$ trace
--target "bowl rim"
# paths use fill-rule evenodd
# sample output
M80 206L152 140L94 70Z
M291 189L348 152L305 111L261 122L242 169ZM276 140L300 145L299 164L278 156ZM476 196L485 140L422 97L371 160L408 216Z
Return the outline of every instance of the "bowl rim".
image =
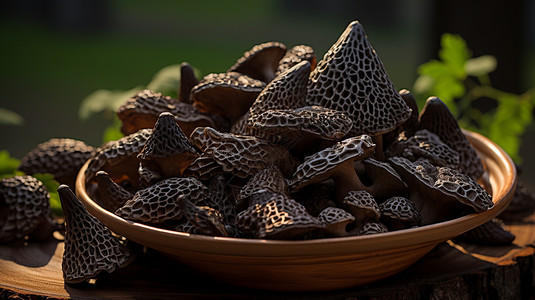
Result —
M85 173L89 159L80 170L76 179L76 194L88 211L113 231L129 239L136 240L116 228L130 228L141 232L150 239L149 243L140 243L153 249L153 243L159 244L157 248L169 250L194 251L207 254L216 253L231 256L256 256L260 255L268 257L305 256L332 254L345 255L387 250L403 247L417 247L426 244L442 242L480 225L493 218L505 209L513 197L517 180L516 169L512 160L505 151L491 140L477 133L462 129L465 135L477 152L483 153L485 157L494 157L500 169L504 170L505 177L503 187L493 193L494 207L481 213L474 213L450 220L419 227L383 233L361 236L337 237L306 240L275 240L204 236L163 229L124 219L103 208L91 199L86 190ZM457 229L453 234L451 229Z

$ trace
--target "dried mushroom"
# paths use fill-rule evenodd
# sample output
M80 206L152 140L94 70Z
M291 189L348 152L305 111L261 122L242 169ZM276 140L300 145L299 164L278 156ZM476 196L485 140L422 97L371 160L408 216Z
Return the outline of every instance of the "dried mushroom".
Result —
M0 243L8 242L23 238L26 236L38 240L45 240L51 237L52 234L58 227L52 216L49 204L49 194L44 185L38 180L31 176L26 175L24 176L16 176L0 180Z
M312 47L305 45L296 45L287 51L283 58L279 62L276 73L277 75L282 73L300 63L304 61L308 61L312 71L316 67L317 59L315 52Z
M180 209L183 216L187 221L195 227L195 231L205 235L218 236L228 236L221 214L216 210L207 206L197 206L182 194L177 201L179 204Z
M405 195L407 192L407 185L396 171L392 167L389 163L376 160L372 158L368 158L361 161L365 168L366 177L371 181L369 185L366 185L365 190L371 194L374 198L383 200L386 198L398 195Z
M385 224L391 231L414 227L415 226L420 226L421 222L421 217L419 212L411 201L403 197L393 197L380 204L381 222Z
M133 198L133 194L113 181L106 172L102 171L96 172L96 179L98 186L99 197L98 198L98 204L106 209L110 211L114 211L125 204L129 200Z
M274 165L272 165L258 172L252 177L249 180L243 187L240 191L238 198L239 202L246 200L251 196L256 193L269 192L275 194L280 194L289 197L290 195L290 191L286 181L282 173L278 167Z
M114 236L107 227L89 213L67 185L61 185L58 189L58 193L60 198L65 218L66 229L65 234L64 250L62 264L63 275L65 282L70 284L79 283L97 277L101 272L105 271L111 273L117 269L125 266L132 262L135 257L133 253Z
M331 207L326 207L318 216L318 220L326 225L325 229L330 235L339 237L343 236L347 236L350 234L347 230L348 225L355 221L355 217L350 213L341 208Z
M388 232L388 228L382 223L378 222L367 222L369 223L365 223L363 227L359 233L359 235L366 235L382 233Z
M378 205L376 201L372 195L365 191L350 191L345 197L343 202L345 206L351 213L356 218L356 222L354 231L359 233L362 228L365 223L366 223L379 221L380 215L380 210Z
M29 175L40 173L48 173L53 175L55 180L61 183L74 187L74 183L79 170L82 166L95 152L95 148L86 144L82 141L66 138L54 138L38 145L28 153L21 159L21 163L18 169Z
M238 72L267 83L275 78L275 74L279 64L279 62L287 52L286 47L284 44L277 42L268 42L262 44L256 45L251 49L243 54L243 56L237 60L235 64L228 69L227 72Z

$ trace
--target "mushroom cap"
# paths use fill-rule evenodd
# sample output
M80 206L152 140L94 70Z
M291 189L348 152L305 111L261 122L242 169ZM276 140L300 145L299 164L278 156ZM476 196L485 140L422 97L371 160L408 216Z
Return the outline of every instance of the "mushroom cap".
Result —
M145 189L137 191L133 198L128 201L120 208L114 214L129 220L155 224L163 222L167 220L177 220L181 218L182 214L180 209L179 196L183 195L196 205L204 205L207 197L210 195L207 187L201 182L194 178L183 178L173 177L161 181Z
M96 173L96 179L98 186L99 195L97 203L108 210L113 212L123 205L126 201L130 200L134 195L113 181L108 174L104 171L100 171Z
M201 113L189 103L185 103L159 93L146 89L139 92L125 102L117 111L117 115L122 123L121 131L125 136L146 128L153 128L160 114L164 112L170 112L175 116L175 120L188 135L195 128L199 126L216 126L215 122L208 116Z
M50 196L44 185L40 181L30 175L16 176L8 178L4 178L0 180L0 243L7 242L22 238L39 229L43 224L52 223L52 216L49 203Z
M380 216L380 210L378 205L374 197L369 193L365 191L350 191L344 199L343 203L346 205L356 219L363 224L369 222L375 222L379 220Z
M312 155L305 157L304 162L298 166L289 183L292 191L297 191L309 184L321 181L331 176L329 171L346 162L350 161L361 160L371 156L374 152L375 146L372 142L371 138L368 134L349 138L335 144L334 146L327 148Z
M229 133L221 133L212 128L208 127L206 128L198 128L192 133L191 138L194 145L206 153L213 157L216 162L222 166L224 171L229 172L241 178L246 178L267 167L272 164L277 165L285 175L293 172L296 162L287 150L281 146L275 145L254 137L234 135Z
M214 176L224 172L222 167L213 157L205 153L203 153L193 161L184 172L183 175L186 177L194 177L200 180L208 180Z
M481 212L493 207L492 199L488 192L472 179L456 170L445 167L436 167L425 161L418 161L414 162L402 157L393 157L388 159L394 168L408 183L410 195L410 199L421 213L423 225L445 220L455 215L458 215L462 210L470 207L476 212Z
M210 74L206 76L195 86L191 89L191 98L194 103L193 105L201 112L224 116L230 119L232 123L248 111L251 105L266 85L263 81L257 80L237 72L227 72L229 73Z
M191 104L190 93L192 88L199 83L199 81L196 76L193 68L190 64L186 62L182 62L180 66L180 86L178 96L178 101L184 103Z
M412 162L421 158L426 159L434 165L456 168L460 166L460 160L459 153L441 141L437 135L427 130L423 129L415 132L414 135L405 140L401 139L390 145L387 151L388 156L401 156L410 159Z
M40 144L25 155L22 159L18 169L29 175L39 173L48 173L53 175L58 182L74 186L74 182L79 170L82 166L95 152L95 148L86 144L82 141L68 138L54 138Z
M62 265L63 276L66 283L78 283L95 277L100 273L104 271L111 273L117 269L125 266L131 262L134 258L134 254L119 241L119 239L112 235L109 229L89 213L69 188L65 184L57 188L65 218L65 241Z
M160 114L158 119L151 134L145 143L143 148L137 157L143 163L152 163L158 166L164 177L171 177L181 175L184 171L199 155L187 137L182 131L179 126L174 120L174 116L170 112L165 112Z
M233 176L226 174L220 174L213 177L207 184L210 193L210 197L206 201L209 206L217 210L221 213L222 217L227 229L232 226L233 230L230 231L236 231L235 226L238 210L236 203L237 203L237 192L238 187L233 185Z
M318 215L317 219L326 225L326 231L332 235L337 236L347 236L348 234L346 227L356 219L352 214L348 212L343 209L335 207L327 207Z
M253 128L259 137L280 144L286 145L291 148L299 146L307 148L312 148L321 141L339 141L352 129L352 121L342 112L318 106L306 106L294 109L270 110L249 118L250 122L249 126Z
M314 49L312 47L305 45L296 45L287 51L283 58L279 62L276 73L277 75L282 73L300 63L304 61L308 61L312 71L316 67L317 59Z
M312 216L307 212L305 207L296 201L279 194L271 194L270 199L260 204L256 204L239 213L237 222L238 228L246 232L250 232L257 238L280 239L288 239L300 237L307 233L319 228L324 228L324 224Z
M367 176L371 179L372 185L366 188L367 191L377 199L383 199L390 196L395 195L405 194L407 190L407 185L400 176L389 163L376 160L370 157L362 160L362 163L365 167Z
M307 61L302 61L286 71L280 74L270 82L267 85L258 96L249 109L249 114L251 118L268 110L277 109L282 109L297 108L305 105L305 101L307 94L307 88L308 78L311 71L311 64Z
M282 173L278 167L274 165L271 165L266 168L256 173L243 187L240 191L238 197L238 201L243 201L248 198L255 193L268 192L275 194L281 194L289 197L290 193L289 188L285 179Z
M85 174L88 181L92 180L97 172L101 170L106 171L114 181L118 182L126 175L133 185L137 184L139 179L138 170L139 160L138 162L137 156L152 133L152 129L142 129L142 130L122 138L116 141L109 142L97 148L95 153L91 159Z
M253 48L245 52L242 57L237 60L235 64L228 69L227 72L238 72L267 83L271 81L275 77L275 73L279 64L279 61L283 58L287 51L286 46L279 42L268 42L253 46Z
M383 223L379 222L367 222L369 223L365 223L359 233L359 235L367 235L388 232L388 229Z
M380 204L381 219L383 223L384 223L392 230L397 230L405 228L409 228L415 226L419 226L421 223L421 216L419 212L414 205L410 200L403 197L396 196L391 198Z
M419 112L416 100L410 91L406 89L399 90L399 94L404 101L411 110L410 117L403 123L396 127L396 129L384 135L383 138L384 144L386 147L396 140L398 136L402 133L406 136L409 137L413 135L416 130L417 132L419 125Z
M419 120L420 124L420 129L426 129L435 134L447 145L458 153L460 157L460 165L461 171L475 180L479 179L484 172L483 166L477 154L470 144L461 130L455 118L451 113L448 107L437 97L429 97L425 105L420 114Z
M182 214L188 222L195 226L200 234L215 236L228 236L223 219L221 215L217 210L207 206L197 206L183 195L180 195L178 201Z
M318 105L341 111L347 114L353 121L352 133L359 134L379 135L393 130L399 124L403 123L410 117L411 111L396 90L379 58L367 39L364 30L358 21L352 21L337 41L329 50L311 73L309 82L307 104L312 105Z

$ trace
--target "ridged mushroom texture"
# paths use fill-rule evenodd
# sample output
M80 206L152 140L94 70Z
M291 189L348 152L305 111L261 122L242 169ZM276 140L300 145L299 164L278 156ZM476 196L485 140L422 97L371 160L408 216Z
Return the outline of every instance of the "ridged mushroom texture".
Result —
M336 42L328 51L310 75L307 100L309 105L318 105L341 111L348 115L353 122L352 134L367 134L374 137L374 142L378 145L376 156L382 161L382 148L381 135L391 131L410 117L411 110L401 97L391 81L381 61L369 42L362 26L358 21L352 21Z
M409 228L416 226L420 226L421 222L421 216L419 212L411 201L406 198L397 196L391 198L380 204L381 220L387 227L391 231L399 230Z
M473 212L482 212L493 207L493 202L491 197L487 191L467 175L463 174L456 170L445 167L436 167L426 161L420 161L414 162L402 157L393 157L388 159L394 168L407 182L410 196L409 199L414 203L422 218L422 225L426 225L443 221L465 214Z
M54 138L40 144L29 152L21 159L21 163L18 169L29 175L40 173L48 173L53 175L55 180L60 183L69 185L70 187L74 187L74 183L79 170L82 166L95 152L95 148L86 144L85 142L68 138Z
M98 186L99 196L97 201L99 205L108 210L113 212L123 205L129 200L133 198L133 194L113 181L110 177L109 174L104 171L100 171L96 173L96 179Z
M249 76L255 79L268 83L275 78L275 74L279 65L279 61L283 58L287 51L286 46L279 42L267 42L255 46L243 54L243 56L238 59L235 64L228 69L227 72L238 72Z
M183 217L196 228L196 232L204 235L217 236L228 236L222 216L219 211L208 206L198 206L196 205L183 195L180 195L178 201Z
M175 116L175 120L188 135L198 126L216 126L215 122L210 116L203 114L193 107L191 103L185 103L159 93L146 89L137 93L120 106L117 111L117 115L122 124L121 131L125 136L146 128L153 128L160 114L164 112L170 112Z
M227 72L229 73L210 74L205 76L191 91L191 97L194 107L200 111L206 113L223 116L229 120L231 124L235 123L239 118L247 112L249 108L256 98L265 87L267 83L236 72Z
M350 213L341 208L333 207L326 207L318 216L318 220L326 225L325 230L328 234L337 237L348 236L349 234L347 229L348 225L355 221L355 217Z
M402 134L406 137L412 137L419 127L419 112L416 100L410 91L406 89L399 90L399 94L404 101L411 110L410 117L405 122L398 125L395 130L392 131L383 135L383 139L384 146L385 150L393 141L397 140L398 136Z
M309 61L312 71L316 67L317 59L314 49L312 47L305 45L296 45L287 51L283 58L279 62L276 72L277 75L282 73L300 63L304 61Z
M292 192L296 192L310 184L317 183L329 178L334 178L337 197L337 204L342 205L344 197L351 191L356 190L364 190L365 187L359 178L353 166L354 161L362 160L374 154L375 145L367 134L347 139L337 143L333 146L306 157L303 163L298 166L289 183Z
M274 165L271 165L266 168L258 172L248 180L248 182L242 187L238 196L238 205L242 202L247 202L247 206L253 205L247 200L253 195L257 193L268 192L276 194L280 194L290 198L290 191L284 176L278 167Z
M58 193L60 198L65 218L65 241L62 265L63 276L65 282L71 284L80 283L95 278L102 272L113 273L116 269L127 266L135 257L133 253L98 220L89 213L67 185L61 185L58 189Z
M297 162L285 148L251 136L241 136L228 133L221 133L212 128L197 128L192 134L190 138L193 144L207 154L213 157L216 162L222 166L225 172L229 172L241 178L247 178L273 164L279 167L285 176L290 176L294 170Z
M26 175L0 179L0 243L10 242L28 236L32 239L39 240L45 240L50 238L55 230L59 228L53 218L49 203L50 196L44 185L38 180L31 176Z
M199 155L198 153L180 127L174 120L174 116L168 112L164 112L159 116L151 134L145 143L141 151L137 157L144 166L159 174L163 178L173 177L182 175L184 171Z
M373 196L367 192L363 190L359 191L350 191L344 199L343 203L346 208L356 219L354 228L352 231L354 234L360 232L365 224L371 222L375 222L379 221L380 215L380 211L379 206Z

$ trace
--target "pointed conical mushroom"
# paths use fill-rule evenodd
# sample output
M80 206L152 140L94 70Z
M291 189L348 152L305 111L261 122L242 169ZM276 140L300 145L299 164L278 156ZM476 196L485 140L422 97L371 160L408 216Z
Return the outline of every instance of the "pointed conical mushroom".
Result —
M355 227L352 231L357 233L361 231L365 223L372 222L377 222L380 217L380 212L379 207L376 201L373 196L366 191L362 190L363 191L350 191L345 197L343 202L345 206L351 213L356 219L356 223Z
M192 88L199 83L199 81L196 76L193 68L188 62L183 62L180 66L180 86L178 96L178 101L183 103L192 104L190 97L190 93Z
M123 205L126 201L130 200L134 195L113 181L105 171L100 171L96 173L96 180L98 184L99 197L98 198L98 204L108 210L113 212Z
M459 154L461 163L460 165L461 171L475 180L479 179L484 174L484 168L477 154L470 144L461 130L455 118L451 113L448 107L437 97L429 97L425 105L420 114L419 120L421 129L426 129L435 134L446 144Z
M125 180L125 176L136 188L139 181L138 167L139 163L137 156L152 132L152 129L143 129L135 133L124 137L116 141L112 141L105 144L96 149L96 152L92 158L85 173L86 179L88 182L93 180L97 172L101 170L106 171L115 182L119 182Z
M325 230L331 235L339 237L344 236L348 236L347 226L355 220L355 218L352 214L348 212L343 209L334 207L326 207L318 216L318 220L326 225Z
M381 218L381 222L385 224L391 231L399 230L409 228L420 225L421 221L421 217L419 212L411 201L403 197L393 197L380 204Z
M297 109L275 110L269 110L263 113L250 118L251 123L249 125L254 131L256 136L274 143L281 145L290 150L297 156L304 156L318 151L334 144L335 142L340 140L351 130L352 122L346 115L338 111L318 106L306 106Z
M386 152L388 156L401 156L413 161L420 159L425 159L434 165L454 168L458 168L460 164L460 160L459 153L441 141L437 135L424 129L415 132L414 135L405 140L400 139L390 145Z
M175 117L175 121L181 126L182 130L188 134L194 129L199 126L216 126L215 121L209 116L201 113L190 104L182 102L160 93L146 89L139 92L125 102L117 111L117 115L122 123L121 131L125 136L146 128L153 128L159 115L164 112L171 112Z
M290 196L289 188L285 179L282 173L278 167L274 165L271 165L266 168L256 173L246 184L240 191L240 193L238 197L238 201L242 202L248 198L252 195L256 193L263 192L267 191L274 194L281 194L288 197Z
M173 177L161 181L145 189L139 190L134 196L115 212L116 215L129 220L155 224L161 223L167 220L177 220L182 217L178 197L183 195L192 201L195 205L204 204L205 199L209 196L209 190L203 183L193 178L179 178Z
M366 134L377 137L373 140L378 144L376 155L380 158L382 154L382 146L380 135L395 129L397 125L403 123L410 117L411 111L394 87L382 63L367 39L364 30L358 21L353 21L327 53L310 75L309 87L307 100L309 105L319 105L344 112L353 122L352 134Z
M265 194L270 194L269 199L262 203L256 204L239 213L237 223L238 227L245 232L251 233L257 238L280 239L290 239L300 237L316 229L324 228L324 224L312 216L307 212L305 207L294 200L279 194L271 194L267 192Z
M210 74L204 77L191 91L191 97L194 107L202 112L222 116L230 119L231 124L235 122L244 114L246 113L251 105L266 85L264 82L236 72L228 72L230 73Z
M180 209L183 216L190 223L197 228L197 230L200 234L216 236L228 236L221 214L216 210L207 206L197 206L188 199L183 195L180 195L178 201Z
M233 135L229 133L221 133L212 128L197 128L192 134L190 138L195 146L211 156L222 166L224 171L229 172L241 178L246 178L267 167L272 164L277 165L286 176L293 173L296 162L287 150L281 146L275 145L254 137Z
M229 72L238 72L249 76L255 79L268 83L275 78L275 73L279 64L279 62L287 52L286 46L284 44L277 42L267 42L262 44L256 45L251 49L243 54L243 56L237 60L235 64L226 71Z
M400 157L393 157L388 159L394 168L408 184L410 197L409 198L415 205L421 215L422 221L422 225L426 225L450 219L468 210L479 212L485 211L493 206L492 198L481 186L468 176L457 171L446 167L436 167L425 161L412 162L406 158Z
M402 180L400 176L392 167L389 163L376 160L372 158L368 158L362 161L362 163L365 167L367 177L371 180L371 184L366 186L365 190L371 194L375 198L379 200L384 200L385 198L397 195L403 195L407 193L407 184Z
M283 58L279 62L276 73L277 75L282 73L300 63L304 61L308 61L312 71L316 67L317 59L315 52L312 47L305 45L296 45L287 51Z
M21 163L18 169L29 175L40 173L48 173L53 175L55 180L61 183L74 187L74 182L79 170L82 166L95 152L95 148L86 144L82 141L66 138L53 138L39 145L28 153L21 159Z
M39 240L45 240L51 237L52 234L58 227L52 216L49 203L50 196L44 185L38 180L31 176L26 175L24 176L16 176L0 180L0 243L7 242L22 238L29 235Z
M306 186L313 183L319 182L332 177L335 181L338 204L342 204L345 196L352 190L363 190L365 187L358 177L353 166L354 160L361 160L373 155L375 144L373 144L370 137L366 135L362 135L344 140L332 146L305 158L303 163L298 166L289 183L293 192L297 191Z
M399 90L399 94L404 101L411 110L410 117L403 123L397 126L395 130L385 134L383 137L385 148L386 149L390 144L396 140L398 136L402 133L407 137L411 137L418 130L419 124L419 112L416 100L410 91L405 89Z
M166 112L160 115L149 138L147 140L143 148L137 157L143 165L155 171L165 178L173 177L182 175L185 169L198 157L198 153L178 125L174 120L174 116L170 113Z
M94 278L104 271L111 273L117 269L127 265L135 258L130 250L120 243L119 239L112 235L108 228L103 225L100 221L88 213L86 209L66 185L61 185L58 189L58 193L60 198L65 218L66 229L65 236L65 243L62 264L63 276L66 283L79 283Z

